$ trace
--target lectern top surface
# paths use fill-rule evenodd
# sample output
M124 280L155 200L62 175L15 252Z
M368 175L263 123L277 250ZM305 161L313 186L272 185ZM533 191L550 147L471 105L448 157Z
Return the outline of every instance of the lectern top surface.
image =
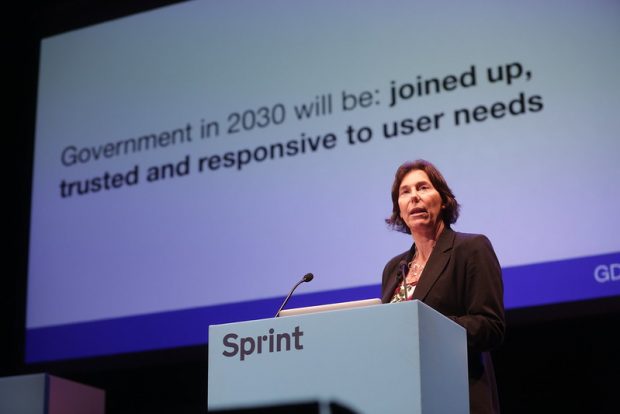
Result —
M378 298L374 298L370 299L367 299L335 303L321 305L287 309L280 311L280 317L298 315L312 313L335 310L363 307L373 305L381 304L381 300Z

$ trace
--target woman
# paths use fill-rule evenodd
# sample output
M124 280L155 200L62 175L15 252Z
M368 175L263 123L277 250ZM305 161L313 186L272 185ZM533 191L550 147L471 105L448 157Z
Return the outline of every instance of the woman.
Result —
M491 358L488 351L498 346L503 340L505 328L503 300L503 286L500 266L489 239L482 235L459 233L452 230L450 225L456 222L460 207L444 178L434 165L424 160L419 160L399 166L392 188L393 211L386 221L392 228L412 235L413 245L409 250L391 259L384 268L382 283L382 299L384 303L408 300L420 300L465 328L467 333L470 403L470 413L499 413L499 404ZM402 279L404 274L407 287L403 290Z

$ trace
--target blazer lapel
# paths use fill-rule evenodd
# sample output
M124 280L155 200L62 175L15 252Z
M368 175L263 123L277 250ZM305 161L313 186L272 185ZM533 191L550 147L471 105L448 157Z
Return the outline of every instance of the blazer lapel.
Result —
M419 282L414 291L412 299L424 300L432 287L446 267L450 258L450 252L453 246L455 237L455 233L451 228L446 227L438 239L434 249L420 277Z
M390 279L389 283L388 283L386 288L383 293L382 300L383 303L389 303L391 300L393 296L398 283L397 272L390 278Z

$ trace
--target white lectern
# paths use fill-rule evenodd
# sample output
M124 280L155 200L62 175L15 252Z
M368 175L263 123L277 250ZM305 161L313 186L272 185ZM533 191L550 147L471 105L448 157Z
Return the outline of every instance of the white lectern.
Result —
M302 401L336 401L359 413L369 414L402 413L469 413L466 334L464 329L421 302L408 302L236 323L209 326L209 358L208 405L211 410L264 406Z

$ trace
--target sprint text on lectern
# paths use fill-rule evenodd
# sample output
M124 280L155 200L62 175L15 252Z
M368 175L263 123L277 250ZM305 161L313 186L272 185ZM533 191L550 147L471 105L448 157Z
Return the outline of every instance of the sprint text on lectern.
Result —
M249 336L240 338L238 334L234 333L229 333L223 337L223 344L226 349L223 353L224 356L231 357L239 356L240 361L244 361L246 357L256 353L257 354L279 352L285 352L293 350L302 350L303 346L301 340L303 333L299 326L296 326L292 333L276 333L273 328L269 329L268 334L253 337Z

